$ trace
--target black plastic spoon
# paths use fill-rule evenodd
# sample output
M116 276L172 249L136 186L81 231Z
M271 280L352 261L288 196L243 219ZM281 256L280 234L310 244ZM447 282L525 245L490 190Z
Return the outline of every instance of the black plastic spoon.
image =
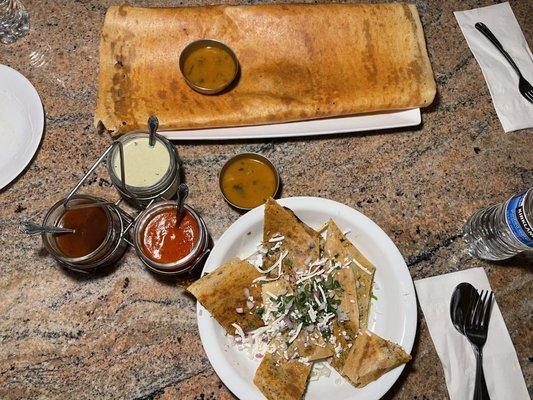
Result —
M150 116L148 120L149 134L149 144L151 147L155 146L155 139L157 131L159 124L159 122L156 116L152 115L153 116Z
M464 335L465 318L469 315L471 308L477 300L479 295L476 289L469 283L463 282L456 286L452 295L450 305L450 315L452 323L459 332Z
M178 203L176 213L176 227L179 227L181 220L183 216L185 201L189 193L189 191L188 186L184 183L182 183L178 188L178 200L177 198Z

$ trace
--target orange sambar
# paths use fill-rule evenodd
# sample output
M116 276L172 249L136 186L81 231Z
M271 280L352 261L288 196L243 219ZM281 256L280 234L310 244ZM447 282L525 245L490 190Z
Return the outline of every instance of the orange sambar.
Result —
M189 211L184 210L183 215L178 228L176 225L176 208L165 209L155 215L146 225L143 234L142 249L145 255L153 261L162 264L173 263L187 256L193 250L199 239L199 227L196 220Z

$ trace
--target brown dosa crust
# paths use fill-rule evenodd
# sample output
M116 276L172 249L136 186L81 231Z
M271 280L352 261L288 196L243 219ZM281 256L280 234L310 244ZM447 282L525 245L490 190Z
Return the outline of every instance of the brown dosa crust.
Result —
M357 301L356 276L351 264L346 268L342 268L333 273L334 278L340 283L342 290L338 298L340 300L339 309L345 313L347 317L347 321L338 324L354 338L359 329L359 310ZM328 224L327 236L324 247L325 253L331 258L337 258L338 262L343 264L349 256L343 245L343 239L346 240L341 231L333 221L329 219Z
M289 269L300 270L307 270L306 260L312 261L319 258L319 234L300 220L291 209L279 205L275 200L269 198L265 205L265 211L263 237L263 242L269 247L273 246L267 242L274 235L279 234L284 236L282 251L287 249L288 253L283 265L284 272L289 272ZM317 339L306 331L302 331L288 349L288 354L291 358L296 351L300 357L305 357L310 361L323 359L333 355L331 348L327 346L320 335ZM278 283L268 283L263 286L263 293L270 292L276 296L287 292L285 280ZM270 257L265 257L263 261L263 268L268 268L279 258L279 252ZM291 266L287 265L286 260L291 260Z
M306 389L308 378L312 368L311 364L305 364L295 360L288 361L283 359L279 359L271 354L267 354L263 358L254 376L254 383L268 400L297 400L301 399Z
M376 269L374 265L343 235L344 240L342 243L347 255L362 265L364 269L357 265L353 265L353 269L355 274L356 279L359 283L357 290L357 300L359 311L359 324L361 329L367 328L371 305L371 296L375 271Z
M244 289L247 287L256 304L261 303L261 288L259 284L254 284L253 280L261 275L248 261L242 261L236 258L227 262L212 272L204 276L186 288L211 314L224 328L230 334L235 334L235 329L231 324L236 323L246 332L265 325L260 317L248 309ZM242 314L236 312L237 307L244 309Z
M296 353L300 357L305 358L309 361L315 361L324 359L333 356L334 352L330 345L328 344L316 330L314 332L310 333L303 329L298 336L289 347L288 352L288 356L291 357Z
M278 233L284 237L282 249L288 251L288 255L284 260L283 267L286 272L290 268L301 272L309 267L304 262L319 259L319 234L299 220L293 212L289 209L281 206L274 200L270 197L265 204L263 235L263 242L268 246L272 247L274 244L268 242L268 240ZM263 268L269 268L279 257L279 253L265 257L263 261Z
M388 341L369 331L364 331L355 340L345 361L342 372L350 381L355 387L362 387L377 379L387 372L410 360L411 356L404 351L398 344Z
M336 345L340 345L342 350L339 354L335 354L330 361L331 365L341 374L347 356L349 351L348 343L351 343L358 333L359 327L359 309L357 301L356 276L354 270L351 265L334 272L334 277L340 284L343 290L338 297L341 302L338 309L343 311L348 319L343 322L336 320L333 324L333 334L336 339ZM344 264L349 255L344 246L344 242L347 240L333 220L329 220L327 224L327 234L324 249L325 253L331 258L337 258L339 263Z
M436 89L418 14L414 5L397 4L352 4L223 6L168 8L139 8L128 6L110 7L105 18L100 46L99 95L94 119L95 127L100 120L106 128L118 134L146 128L148 115L158 115L161 130L263 124L427 106L433 101ZM233 90L220 95L206 96L192 91L183 80L178 65L179 54L189 42L202 38L215 38L228 44L236 52L241 68L241 76Z

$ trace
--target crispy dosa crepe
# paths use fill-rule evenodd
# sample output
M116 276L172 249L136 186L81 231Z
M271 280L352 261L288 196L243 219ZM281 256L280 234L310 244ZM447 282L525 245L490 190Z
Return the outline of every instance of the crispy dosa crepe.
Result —
M295 360L288 361L281 358L277 358L271 354L266 354L263 358L254 376L254 383L268 400L297 400L301 399L305 391L312 366L311 364L305 364Z
M342 372L355 386L362 387L377 379L387 372L404 363L408 362L412 358L400 346L392 342L386 340L367 330L359 335L354 342L346 358Z
M288 357L291 358L295 353L299 357L305 358L309 361L315 361L324 359L333 356L334 352L330 345L323 339L322 335L315 330L314 332L307 332L306 330L302 330L298 336L290 346L288 350Z
M342 350L334 355L330 362L335 369L341 373L349 350L348 344L352 342L359 330L359 309L357 300L356 277L353 266L349 264L346 268L342 268L334 272L333 277L341 284L342 292L337 296L340 301L338 314L343 316L343 322L338 319L333 323L333 334L335 338L335 346L339 346ZM336 224L330 219L327 224L327 234L324 246L324 250L328 257L336 259L342 266L350 256L343 245L346 239Z
M293 271L302 271L308 268L306 264L319 258L319 234L299 220L290 209L280 206L276 201L271 198L265 204L263 239L264 244L268 247L273 247L275 243L268 243L269 239L278 234L284 236L282 250L288 251L288 254L284 260L283 265L284 272L290 273ZM279 257L279 252L272 255L267 255L263 260L263 268L267 270Z
M191 285L187 289L211 314L224 328L230 334L234 335L235 329L231 324L236 323L246 332L253 330L264 325L262 319L247 307L247 300L244 288L248 288L250 295L259 303L261 296L261 286L252 280L262 275L249 263L236 258L227 262L212 272L202 277ZM236 313L239 308L244 312Z
M160 130L263 124L428 106L435 96L435 83L416 6L405 4L293 4L286 5L223 6L166 8L109 7L105 18L100 45L99 93L94 121L117 134L146 128L148 115L158 115ZM217 39L229 45L237 55L240 65L240 77L233 89L217 96L207 96L197 93L187 86L178 67L179 55L188 43L201 38Z
M359 311L359 324L361 329L365 329L368 325L371 303L371 296L375 271L376 269L374 265L344 236L343 245L348 256L355 260L355 264L353 267L358 284L357 285L357 299Z
M353 268L350 264L347 268L342 268L333 272L333 278L337 280L341 285L342 291L338 296L340 303L338 307L338 313L343 316L344 321L339 323L343 329L344 329L354 338L359 328L359 309L357 301L356 276ZM342 266L350 256L343 245L343 243L346 239L335 223L329 219L328 224L327 233L324 250L328 257L336 259Z
M310 333L303 329L291 344L287 350L287 357L292 358L296 354L300 357L305 357L310 361L322 360L322 359L330 357L333 355L333 351L324 340L320 334L316 333ZM284 279L279 279L276 281L264 283L262 286L262 293L263 305L270 301L271 296L279 296L293 293L292 288L288 282ZM279 340L276 345L276 339L274 339L274 346L280 347L281 343ZM280 349L279 356L283 355L283 351Z

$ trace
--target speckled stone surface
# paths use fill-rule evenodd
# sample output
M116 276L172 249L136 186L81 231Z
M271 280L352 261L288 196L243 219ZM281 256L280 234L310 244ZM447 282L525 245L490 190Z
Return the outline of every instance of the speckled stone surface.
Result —
M194 301L174 282L158 279L144 269L131 250L117 268L90 277L64 272L42 248L39 238L23 236L17 229L20 219L41 219L51 204L62 197L110 142L108 137L98 135L92 127L92 114L95 107L99 34L106 8L114 2L99 0L76 1L24 0L31 15L31 34L10 46L0 45L0 61L24 73L39 91L46 113L46 132L38 154L24 174L0 194L0 398L123 399L233 399L212 369L200 343L196 326ZM423 125L417 128L313 138L209 143L183 143L178 145L191 191L190 204L202 213L212 234L217 239L240 215L225 204L217 186L217 173L227 157L246 150L266 154L279 168L283 182L282 196L307 195L327 197L353 206L377 222L393 239L405 257L413 279L479 266L486 270L513 341L531 394L533 388L532 257L523 255L498 265L475 260L467 256L458 232L467 217L482 206L501 201L533 184L533 130L505 134L499 123L480 70L459 29L452 12L491 4L487 1L432 1L416 1L424 26L439 93L434 105L423 112ZM419 326L413 359L385 399L448 399L441 367L420 311ZM530 45L533 38L533 3L527 0L510 2ZM83 187L88 192L106 197L116 197L103 170ZM201 2L170 1L138 4L149 5L187 5Z

